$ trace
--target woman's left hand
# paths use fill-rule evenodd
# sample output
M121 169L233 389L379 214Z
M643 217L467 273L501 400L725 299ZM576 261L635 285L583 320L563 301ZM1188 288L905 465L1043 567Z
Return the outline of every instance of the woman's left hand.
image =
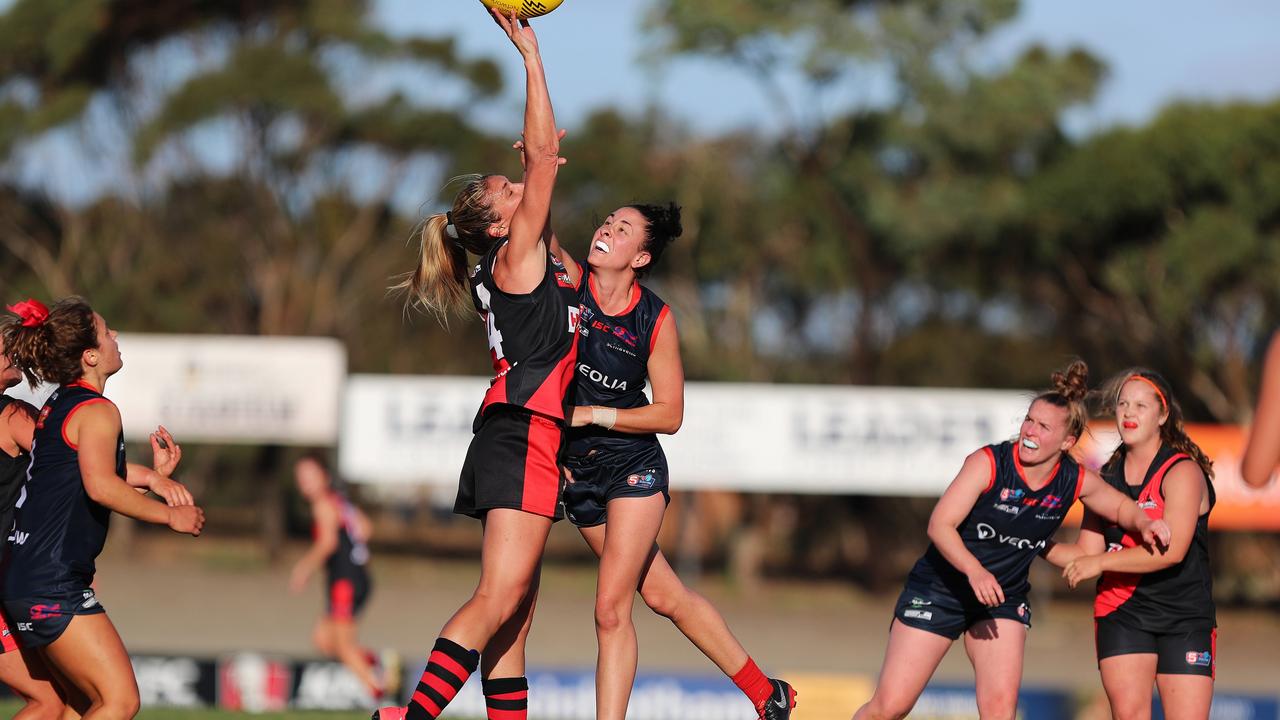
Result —
M1074 588L1080 583L1099 576L1102 572L1102 555L1085 555L1072 560L1063 571L1063 577L1067 580L1069 587Z
M163 476L156 476L151 482L149 490L164 499L165 503L171 507L194 505L194 500L189 490L181 483Z
M1161 550L1168 547L1171 537L1171 530L1167 524L1163 519L1157 519L1138 523L1143 542L1147 545Z
M173 473L181 459L182 453L181 448L168 430L162 426L158 426L157 430L149 435L153 453L153 469L161 475L167 478Z
M575 406L573 410L570 427L583 427L591 424L593 419L593 410L591 406Z

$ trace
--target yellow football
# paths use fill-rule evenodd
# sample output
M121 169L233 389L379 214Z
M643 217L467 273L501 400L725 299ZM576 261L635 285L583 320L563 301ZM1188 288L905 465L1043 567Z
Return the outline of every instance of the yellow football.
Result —
M484 5L509 16L513 11L518 18L525 19L542 16L552 12L562 4L563 0L480 0Z

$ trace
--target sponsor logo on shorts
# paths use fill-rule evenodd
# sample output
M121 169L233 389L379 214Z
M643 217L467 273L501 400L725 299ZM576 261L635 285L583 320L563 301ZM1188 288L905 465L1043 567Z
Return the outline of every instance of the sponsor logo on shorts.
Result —
M1210 651L1199 652L1191 651L1186 653L1186 664L1203 667L1210 667L1212 664L1212 655Z
M915 609L906 609L903 613L904 618L910 618L931 621L932 617L932 612L930 611Z
M91 608L97 606L99 603L92 589L84 591L82 596L83 600L81 607L85 609Z
M655 469L649 469L640 473L627 476L627 484L631 486L639 487L648 489L653 487L657 479Z
M932 605L932 602L919 597L914 597L910 600L910 604L913 608L917 608Z
M26 631L28 632L33 631L33 623L29 622L18 622L17 627L19 631Z
M1029 606L1025 603L1021 603L1017 608L1017 613L1019 618L1025 619L1029 612Z
M64 614L59 604L36 604L31 606L30 611L30 620L40 620L60 617Z

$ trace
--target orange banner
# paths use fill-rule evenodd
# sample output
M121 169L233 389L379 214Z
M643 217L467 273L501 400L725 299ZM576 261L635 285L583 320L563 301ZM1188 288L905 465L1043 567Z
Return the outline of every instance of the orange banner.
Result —
M1214 487L1217 494L1217 503L1210 517L1210 528L1217 530L1251 530L1280 531L1280 483L1274 482L1262 489L1254 489L1245 485L1240 476L1240 461L1247 438L1247 429L1239 426L1199 424L1187 426L1188 434L1212 460L1215 473ZM1096 470L1104 464L1120 441L1114 423L1093 423L1085 437L1078 446L1077 456L1082 457L1089 468ZM1082 506L1076 504L1064 523L1079 526L1082 514Z

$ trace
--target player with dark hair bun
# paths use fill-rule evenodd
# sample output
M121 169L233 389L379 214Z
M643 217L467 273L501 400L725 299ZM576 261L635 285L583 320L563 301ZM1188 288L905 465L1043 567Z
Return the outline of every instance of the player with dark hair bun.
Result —
M656 435L676 433L682 423L684 378L675 321L663 299L639 282L683 231L678 205L630 204L612 212L593 234L587 260L589 272L579 294L582 310L567 464L571 476L564 493L565 513L600 559L595 615L599 648L596 678L596 717L605 720L624 719L639 659L631 606L637 589L651 609L670 620L746 694L762 718L777 720L790 717L797 695L789 683L766 676L738 642L715 607L680 581L655 542L669 498L667 462ZM652 403L644 392L650 385Z
M1049 541L1077 498L1090 510L1119 524L1148 543L1169 541L1168 526L1141 513L1127 497L1075 461L1069 453L1087 426L1088 367L1079 360L1052 376L1053 388L1034 397L1015 440L987 446L971 453L933 511L927 531L932 543L911 572L896 606L884 662L874 697L855 714L857 719L906 718L951 644L963 634L965 647L975 671L978 709L982 718L1014 718L1021 677L1026 632L1031 623L1029 567L1038 554L1057 564L1065 564L1063 553Z

